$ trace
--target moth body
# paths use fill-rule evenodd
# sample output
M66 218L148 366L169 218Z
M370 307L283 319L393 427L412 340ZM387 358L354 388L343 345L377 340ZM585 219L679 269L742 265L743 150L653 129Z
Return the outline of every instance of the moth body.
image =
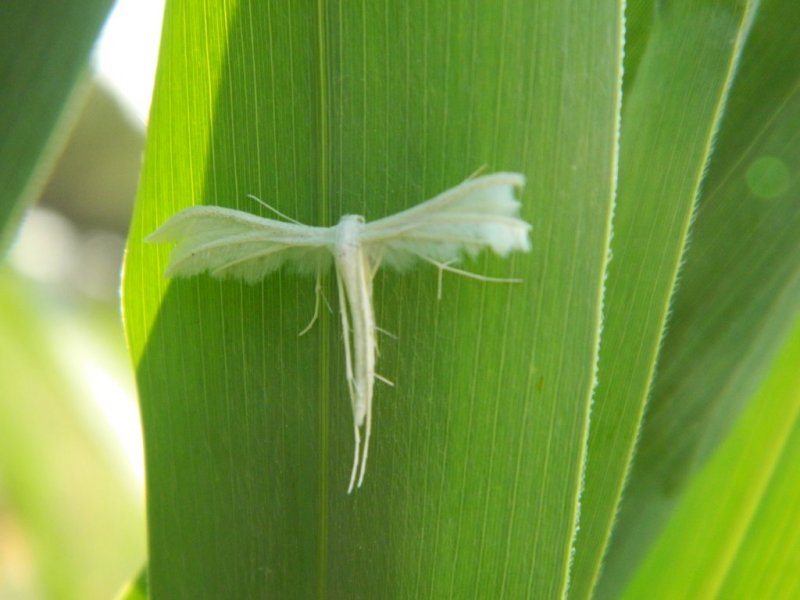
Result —
M237 278L253 284L287 263L301 273L316 273L319 281L319 273L332 264L335 268L345 360L345 372L353 417L355 448L348 493L362 484L366 468L371 432L374 383L376 376L377 330L372 298L373 275L383 263L402 270L421 260L435 265L441 271L450 271L482 281L516 282L520 280L492 278L461 270L451 266L465 255L474 256L486 247L503 257L514 251L528 251L530 225L518 216L520 204L514 194L514 188L524 186L525 176L515 173L500 172L470 179L428 200L404 211L367 223L360 215L346 215L333 227L308 226L290 219L268 205L264 206L291 222L278 221L223 207L201 206L186 209L173 216L146 239L153 242L177 242L166 271L167 276L190 276L205 272L216 278Z

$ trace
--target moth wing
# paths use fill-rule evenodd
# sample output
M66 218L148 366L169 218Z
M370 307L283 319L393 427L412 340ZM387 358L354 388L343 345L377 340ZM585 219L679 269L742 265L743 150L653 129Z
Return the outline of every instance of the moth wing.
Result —
M530 242L528 236L532 226L518 217L520 204L514 194L515 188L525 186L525 176L517 173L499 172L467 180L427 201L399 213L366 224L361 239L374 264L387 264L399 269L407 268L418 258L440 263L454 263L466 255L473 256L488 247L502 257L513 251L530 251Z
M255 283L285 264L302 273L313 273L330 265L332 257L330 251L331 229L277 221L237 210L213 206L199 206L186 209L176 214L146 238L148 242L178 242L172 252L166 272L167 276L190 276L205 272L216 278L233 278Z

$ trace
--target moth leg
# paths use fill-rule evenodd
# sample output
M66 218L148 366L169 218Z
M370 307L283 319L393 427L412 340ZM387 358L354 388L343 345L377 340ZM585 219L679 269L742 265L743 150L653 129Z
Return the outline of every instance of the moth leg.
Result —
M398 336L388 331L375 325L374 330L388 336L396 340L400 338ZM376 355L380 358L380 349L376 340L375 349Z
M319 289L320 291L320 295L327 308L329 312L329 313L333 314L334 311L325 294L322 290L321 285Z
M352 493L354 486L358 470L360 454L360 434L358 425L354 417L353 425L354 427L354 457L348 489L348 494ZM359 479L359 488L361 483ZM363 470L362 472L362 478L363 476Z
M520 283L524 280L516 278L499 278L481 275L449 266L452 261L443 263L422 255L417 255L423 260L432 264L437 267L440 271L447 271L480 281L498 283Z
M354 442L354 457L350 480L348 488L348 495L352 492L358 471L361 448L361 438L359 428L359 424L356 418L356 395L357 393L353 368L352 352L350 340L350 326L347 313L348 307L347 300L341 275L337 269L336 273L343 341L345 353L345 360L346 376L353 414Z
M441 300L442 296L443 273L444 269L444 265L448 266L455 261L451 260L446 262L441 264L442 265L437 264L437 300Z
M363 449L363 453L361 459L360 472L357 485L360 488L362 484L365 473L368 455L369 446L371 434L372 408L371 400L366 408L366 415L365 436Z
M345 360L346 376L351 402L352 409L355 415L356 396L355 381L353 367L352 351L350 340L350 326L347 311L346 297L341 277L337 269L336 275L339 298L343 342L345 353Z
M443 269L438 267L437 272L437 300L441 300L442 296L443 274Z
M393 339L398 340L399 336L391 332L380 327L376 326L375 330Z
M372 281L377 273L380 267L383 257L383 248L377 250L377 254L370 259L372 263L369 268L370 274L370 281Z
M312 327L317 320L319 315L320 302L320 298L322 294L321 287L321 276L319 271L317 271L315 287L315 302L314 311L311 320L306 326L298 335L300 337L307 333Z
M379 380L380 381L389 386L394 387L395 384L392 381L385 377L377 373L374 374L375 379Z

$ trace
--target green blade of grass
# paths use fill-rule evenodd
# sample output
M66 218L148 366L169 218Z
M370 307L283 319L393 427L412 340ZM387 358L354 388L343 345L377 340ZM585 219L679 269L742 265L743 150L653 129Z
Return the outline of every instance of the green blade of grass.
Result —
M112 0L44 0L33 2L26 0L5 0L0 7L0 183L0 257L4 254L13 236L25 205L44 184L47 173L69 121L68 109L75 87L86 67L86 62L104 19L112 4Z
M722 439L755 390L784 340L800 303L800 201L798 123L800 119L800 69L795 58L800 52L800 36L794 24L800 19L800 6L789 0L764 2L753 26L730 99L693 229L693 235L675 302L648 413L642 430L640 447L604 570L603 585L614 598L668 518L692 474Z
M669 3L657 11L638 65L636 79L628 86L623 111L620 157L620 178L612 247L614 258L609 266L603 338L589 444L586 487L582 502L582 520L575 560L573 598L590 598L615 516L653 376L665 323L699 188L730 83L750 21L749 6L736 0L701 5L692 1Z
M566 588L599 330L600 305L613 190L621 56L621 15L619 5L554 1L455 5L415 2L302 4L169 2L144 167L126 262L124 312L140 390L147 460L151 591L155 597L221 596L366 597L558 597ZM523 278L521 286L492 285L447 276L441 302L436 301L436 270L423 267L407 274L379 273L374 284L378 323L399 338L382 338L379 370L397 384L376 392L373 443L364 487L350 497L346 493L353 441L337 317L324 313L314 330L297 338L313 310L313 282L282 272L253 287L201 277L169 283L162 278L168 249L143 246L142 238L176 210L194 204L219 204L257 212L249 192L304 223L331 225L344 213L364 213L368 220L402 210L459 182L480 166L525 172L524 217L535 223L534 252L505 261L489 257L467 266L481 273ZM328 279L323 285L327 298L335 298Z
M800 557L797 541L800 537L800 479L796 476L800 454L800 326L799 322L764 383L729 436L692 481L659 538L643 561L622 598L795 598L800 591L796 567Z

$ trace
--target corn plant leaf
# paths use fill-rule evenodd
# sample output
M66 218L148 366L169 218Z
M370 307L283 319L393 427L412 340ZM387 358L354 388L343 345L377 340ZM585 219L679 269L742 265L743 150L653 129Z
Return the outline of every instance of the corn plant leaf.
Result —
M609 266L602 347L589 444L588 465L571 594L575 598L590 598L611 530L652 380L669 307L698 194L726 96L751 19L750 6L737 0L702 4L690 0L662 5L655 13L633 80L626 88L623 108L617 206L614 219L613 260Z
M25 205L41 188L70 120L70 100L74 98L73 92L85 69L87 59L104 19L112 4L112 0L44 0L33 2L26 0L4 0L0 6L0 183L0 257L4 253L15 231Z
M660 536L638 569L622 598L792 598L800 595L800 582L796 567L800 558L800 510L800 479L796 476L800 454L800 324L799 320L794 331L763 384L730 434L693 479Z
M601 584L605 597L617 597L676 505L693 474L722 440L758 386L785 339L800 305L800 186L800 155L798 142L800 115L800 70L795 59L800 49L800 35L792 24L800 18L800 8L795 2L772 0L761 4L741 60L703 192L675 301L648 412L641 435L640 448L621 509Z
M153 597L535 597L557 597L566 590L599 336L602 289L610 226L621 81L622 6L612 3L546 1L462 4L421 2L350 3L176 2L168 2L144 167L128 247L124 286L125 321L139 386L147 460L150 543L149 584ZM396 386L377 390L372 448L364 486L350 497L346 493L353 444L338 318L324 310L315 328L298 339L314 308L314 282L283 272L253 286L198 277L169 282L162 277L169 249L144 245L142 239L177 210L195 204L217 204L259 213L248 192L304 223L332 226L343 213L365 214L368 221L406 208L459 182L480 166L525 172L524 217L534 223L534 252L505 261L489 256L467 266L480 273L523 278L513 287L446 276L439 303L434 268L376 275L375 301L379 324L398 338L382 337L379 368ZM337 311L329 275L322 289Z

